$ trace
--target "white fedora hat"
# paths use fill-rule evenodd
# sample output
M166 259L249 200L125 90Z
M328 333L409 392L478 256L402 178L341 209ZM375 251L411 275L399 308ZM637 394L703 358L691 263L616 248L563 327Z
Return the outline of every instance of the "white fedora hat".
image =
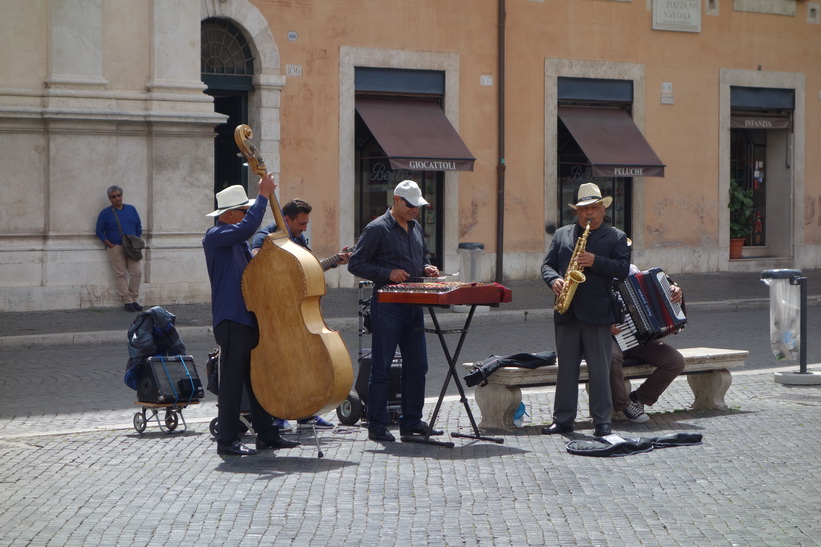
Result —
M240 185L232 185L219 192L216 194L217 204L217 209L205 216L212 217L218 216L228 210L252 206L256 200L254 199L248 199L245 189Z
M609 196L603 198L599 188L596 184L589 182L581 185L578 192L578 200L576 204L568 204L571 208L575 209L579 207L591 205L595 203L602 202L605 208L609 207L611 205L613 198Z

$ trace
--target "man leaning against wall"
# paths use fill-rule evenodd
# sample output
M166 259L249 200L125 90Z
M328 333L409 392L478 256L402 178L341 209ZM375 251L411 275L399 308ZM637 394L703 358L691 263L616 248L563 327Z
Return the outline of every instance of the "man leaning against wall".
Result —
M132 312L138 312L144 309L138 302L141 279L141 269L140 262L127 256L122 243L122 233L142 237L142 229L140 217L135 206L123 203L123 189L119 186L114 185L107 188L107 195L111 205L105 208L99 213L96 226L96 235L105 245L108 258L115 276L115 287L121 299L125 311Z

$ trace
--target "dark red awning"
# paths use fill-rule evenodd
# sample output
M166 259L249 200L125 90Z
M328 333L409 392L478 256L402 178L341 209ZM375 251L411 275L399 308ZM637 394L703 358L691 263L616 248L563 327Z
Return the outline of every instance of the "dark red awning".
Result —
M594 176L613 177L635 177L644 176L663 177L665 166L658 157L626 111L618 108L575 106L559 106L558 111L559 117L570 132L588 159Z
M393 169L400 169L434 171L472 171L475 159L438 104L430 101L390 100L358 97L356 101L356 109L386 154Z

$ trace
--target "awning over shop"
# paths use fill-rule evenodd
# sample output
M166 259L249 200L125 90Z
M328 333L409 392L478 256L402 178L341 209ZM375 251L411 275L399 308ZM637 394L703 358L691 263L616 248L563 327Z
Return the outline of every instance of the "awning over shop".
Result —
M606 177L633 177L646 176L663 177L665 167L625 110L616 108L573 106L559 106L558 115L585 154L592 168L592 175Z
M386 100L367 98L356 98L356 109L386 154L393 169L401 169L435 171L472 171L475 159L438 104L430 101Z

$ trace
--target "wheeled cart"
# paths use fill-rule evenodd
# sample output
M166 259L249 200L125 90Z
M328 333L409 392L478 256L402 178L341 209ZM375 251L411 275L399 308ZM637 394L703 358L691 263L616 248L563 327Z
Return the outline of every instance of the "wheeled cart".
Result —
M140 406L141 410L134 415L133 422L135 430L139 433L144 433L148 424L154 420L161 431L168 433L173 433L181 422L183 426L181 432L187 431L187 424L182 412L187 406L199 404L199 400L193 400L189 402L174 403L170 405L166 404L136 401L135 405ZM166 410L164 417L161 421L160 414L162 410Z
M370 312L370 294L374 283L370 281L360 281L358 289L358 370L354 386L349 395L337 408L337 417L343 425L354 425L366 414L368 391L368 383L372 361L370 349L363 349L363 337L371 333L369 320ZM391 423L397 423L401 412L401 382L402 360L401 353L397 350L391 365L390 376L390 391L387 410Z
M162 431L169 433L175 430L181 421L184 431L188 428L181 411L189 405L197 404L204 396L204 391L200 382L192 355L178 355L176 356L152 356L140 363L137 372L137 392L138 400L134 403L142 409L135 414L133 423L136 431L140 433L144 432L149 422L155 420ZM160 420L159 413L165 409L164 419Z

